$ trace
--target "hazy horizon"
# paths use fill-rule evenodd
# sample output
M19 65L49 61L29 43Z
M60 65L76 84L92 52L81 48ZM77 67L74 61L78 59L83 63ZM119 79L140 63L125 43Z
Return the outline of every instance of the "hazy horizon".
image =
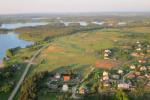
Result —
M150 12L150 0L104 0L88 0L90 1L84 0L54 0L56 1L50 0L25 0L27 1L21 0L11 0L13 1L7 0L0 0L0 14L11 14L28 13L66 13L73 12L71 13L84 12Z
M27 1L19 0L11 0L13 1L7 0L0 0L0 14L14 14L31 13L68 13L93 12L150 12L150 0L104 0L88 0L90 1L84 0L54 0L56 1L50 0L25 0Z

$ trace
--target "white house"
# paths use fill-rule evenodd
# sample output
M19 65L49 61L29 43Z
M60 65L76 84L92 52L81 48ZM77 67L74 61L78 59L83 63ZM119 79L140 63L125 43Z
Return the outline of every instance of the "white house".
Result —
M62 88L63 93L64 92L66 92L70 89L69 88L67 84L64 84Z
M120 74L123 74L123 70L118 70L119 75Z
M104 71L103 74L102 80L109 80L108 72Z
M61 77L62 76L58 73L56 73L55 77L56 79L60 79Z
M139 51L143 50L140 48L135 49L138 51Z
M120 26L124 26L128 23L124 22L118 22L118 25Z
M141 68L140 66L140 71L146 71L148 69L144 66L142 66Z
M103 74L103 76L108 76L108 72L104 71Z
M131 65L130 68L130 69L134 69L133 70L137 67L135 65Z

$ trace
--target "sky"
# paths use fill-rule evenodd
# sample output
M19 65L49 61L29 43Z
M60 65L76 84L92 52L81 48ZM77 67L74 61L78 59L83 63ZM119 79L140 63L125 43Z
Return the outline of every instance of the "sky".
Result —
M150 0L0 0L0 14L6 14L23 13L56 13L73 12L149 12L150 10Z

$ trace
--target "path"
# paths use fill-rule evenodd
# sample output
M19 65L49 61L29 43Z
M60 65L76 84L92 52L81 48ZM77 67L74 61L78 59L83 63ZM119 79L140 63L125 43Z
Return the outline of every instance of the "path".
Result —
M41 51L47 47L47 46L48 45L44 46L34 54L30 61L28 63L25 70L22 75L19 81L16 86L13 90L8 99L9 100L13 100L13 99L15 96L20 87L24 80L31 66L33 61Z

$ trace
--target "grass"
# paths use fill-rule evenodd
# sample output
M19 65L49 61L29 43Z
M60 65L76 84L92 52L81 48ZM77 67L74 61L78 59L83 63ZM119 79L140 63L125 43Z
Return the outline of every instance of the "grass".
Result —
M62 93L58 94L59 93L45 93L45 94L42 92L41 91L38 97L38 100L57 100L58 95L59 96L62 96ZM42 93L42 97L41 95Z
M87 31L71 35L58 38L57 38L51 43L53 47L53 45L58 46L55 48L57 52L47 52L43 51L36 60L37 63L38 61L38 66L33 68L33 72L46 70L51 71L52 71L62 66L66 66L72 64L89 65L93 65L94 67L96 60L97 60L101 59L101 55L95 56L97 55L96 52L101 50L102 49L117 47L119 47L120 46L116 43L121 41L125 43L128 42L136 42L137 40L141 41L144 40L149 41L149 29L146 27L142 27L143 33L137 33L139 34L141 34L134 38L129 37L127 38L123 38L129 34L139 32L138 28L134 27L136 28L131 28L125 29L127 28L116 29L108 28L110 29L105 29L94 31ZM146 36L148 38L139 37L144 33ZM41 62L43 59L47 61L47 63L41 63ZM58 47L59 48L61 49L61 51L57 51Z
M49 52L46 52L49 50L44 50L41 54L36 60L36 62L39 62L37 67L33 68L34 72L38 71L49 70L47 71L52 71L62 66L66 66L71 64L88 65L95 65L96 60L100 59L100 57L97 58L96 54L95 54L96 52L106 48L111 48L115 46L114 44L114 40L118 39L118 37L120 34L113 32L109 32L109 35L108 32L104 32L100 30L97 31L83 32L71 35L58 38L55 39L51 44L51 45L54 50ZM43 59L46 60L46 63L41 63ZM59 52L58 48L62 49ZM54 46L56 47L53 47Z

